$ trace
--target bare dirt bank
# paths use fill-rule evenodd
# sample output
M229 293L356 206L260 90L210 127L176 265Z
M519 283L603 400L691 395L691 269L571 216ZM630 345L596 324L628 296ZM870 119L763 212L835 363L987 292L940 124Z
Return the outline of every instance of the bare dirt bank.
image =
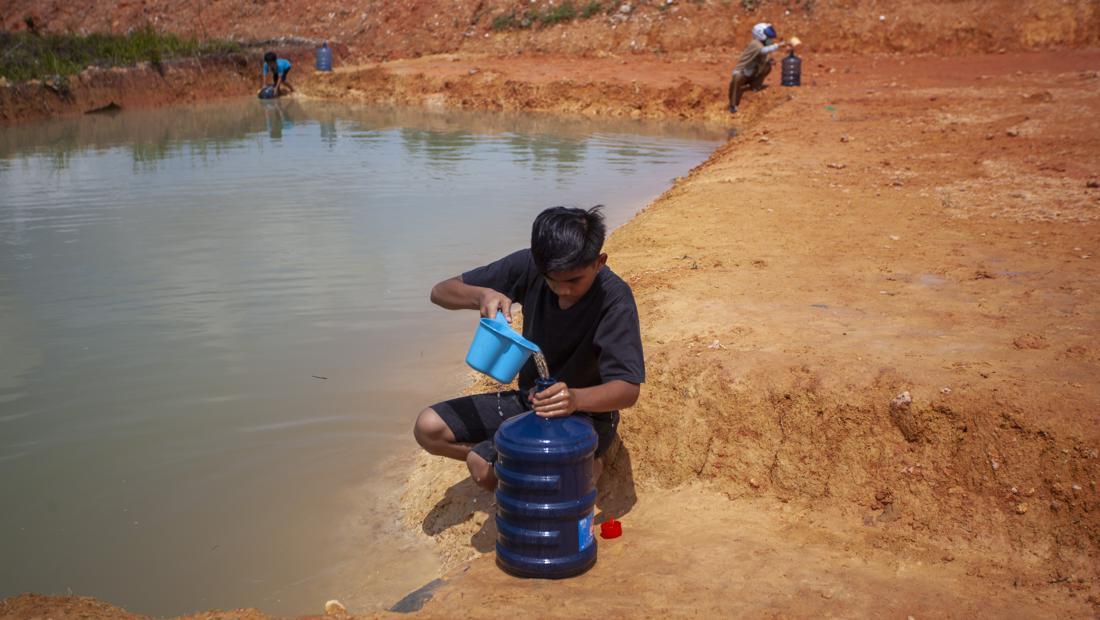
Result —
M651 58L576 58L556 56L535 56L504 58L478 55L443 55L344 68L331 73L315 74L303 92L315 97L401 105L576 114L638 118L662 118L727 121L725 68L717 58L704 53L676 60Z
M78 75L49 82L34 81L0 86L0 124L29 121L60 116L86 113L106 108L149 106L204 101L227 96L239 96L257 89L256 67L247 56L234 55L224 57L168 62L157 65L146 63L133 67L108 68L90 67Z
M744 45L753 22L773 21L783 36L799 35L815 53L986 53L1083 47L1100 45L1100 8L1092 0L1038 0L1024 3L1011 0L922 0L915 2L856 0L761 2L634 0L627 2L570 0L575 17L559 21L547 17L564 4L548 0L403 0L370 3L358 8L331 0L287 0L275 8L244 0L185 4L167 0L85 3L77 9L59 0L7 0L0 28L22 30L28 17L40 32L123 32L146 27L187 37L228 39L283 48L303 46L294 79L306 79L314 41L329 40L336 50L336 66L353 68L320 84L314 94L329 97L340 91L364 100L501 109L522 109L654 117L718 117L731 62ZM95 84L84 78L61 90L38 84L0 90L0 123L85 111L110 103L159 104L241 94L252 87L235 84L226 73L208 65L200 72L179 67L174 80L166 80L161 69L93 71ZM522 65L547 62L563 69L553 81L540 80ZM464 64L466 77L432 64L449 60L451 54L486 66ZM422 63L356 67L364 62L436 56ZM661 73L697 64L694 74L670 81ZM616 63L647 68L614 70ZM503 65L488 59L515 59ZM514 26L534 19L529 27Z
M535 19L530 28L493 28L509 15L519 24L535 12L542 17L565 3L552 0L392 0L354 5L334 0L286 0L277 6L245 0L224 0L214 3L181 3L170 0L82 3L78 8L63 0L6 0L0 28L21 29L25 17L30 15L41 30L60 32L122 32L147 25L181 35L255 41L282 36L335 41L349 46L350 59L408 58L440 53L539 54L668 53L741 48L754 21L774 21L781 34L797 34L816 50L832 52L927 52L939 54L1025 50L1094 45L1100 42L1100 22L1097 4L1089 0L916 0L799 0L795 1L655 0L597 0L595 12L585 13L589 0L572 1L578 19L562 21Z
M498 617L518 608L565 617L587 608L614 617L695 613L983 616L1090 615L1098 610L1100 427L1098 369L1100 206L1100 124L1092 119L1100 104L1100 54L836 61L838 79L775 98L768 112L611 238L611 266L631 283L640 305L650 379L637 406L623 415L623 446L601 488L598 509L624 520L625 538L604 543L602 560L590 574L561 586L510 579L494 568L490 554L463 568L461 563L493 547L492 499L463 480L463 467L423 458L406 495L409 522L437 540L444 558L456 567L424 611L437 617L469 612Z

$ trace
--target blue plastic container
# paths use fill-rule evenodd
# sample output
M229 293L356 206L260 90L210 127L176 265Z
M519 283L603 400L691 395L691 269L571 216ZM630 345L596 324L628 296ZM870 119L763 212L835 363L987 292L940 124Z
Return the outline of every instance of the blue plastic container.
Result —
M801 59L795 55L792 49L788 56L782 61L781 68L781 86L800 86L801 82Z
M537 346L513 330L500 311L497 315L494 319L482 318L466 357L467 364L476 370L488 375L500 383L510 383L533 353L539 350Z
M321 47L316 50L316 61L315 66L317 71L332 71L333 61L332 50L325 41Z
M505 421L496 433L494 440L498 455L494 470L499 481L496 493L498 538L496 545L497 563L505 571L516 576L539 578L565 578L583 573L595 564L597 557L597 544L592 532L596 491L593 475L594 454L599 439L587 417L542 418L530 411ZM547 384L540 379L535 389L541 390L554 382L551 378Z

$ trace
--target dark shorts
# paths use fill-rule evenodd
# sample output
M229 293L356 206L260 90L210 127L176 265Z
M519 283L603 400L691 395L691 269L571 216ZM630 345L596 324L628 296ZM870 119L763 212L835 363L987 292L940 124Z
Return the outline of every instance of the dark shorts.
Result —
M289 68L281 73L281 74L276 72L272 72L272 84L275 84L278 80L278 76L281 75L285 83L288 74L291 69Z
M474 444L473 451L490 463L496 460L496 451L492 441L496 431L505 420L532 409L518 390L509 390L461 397L438 403L431 407L449 427L459 443ZM594 414L579 412L574 415L584 416L591 420L598 436L598 443L595 456L600 458L614 443L620 413Z

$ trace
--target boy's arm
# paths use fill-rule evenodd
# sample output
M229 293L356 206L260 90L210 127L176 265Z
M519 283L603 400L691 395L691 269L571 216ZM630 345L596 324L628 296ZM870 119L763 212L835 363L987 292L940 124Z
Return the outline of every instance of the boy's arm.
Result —
M502 293L491 288L474 286L464 283L459 275L436 284L432 289L430 297L431 301L437 305L449 310L464 309L478 309L483 317L495 317L498 309L504 313L507 319L511 321L510 307L513 301Z
M640 393L640 385L621 380L613 380L603 384L586 388L569 388L566 384L559 382L540 392L532 395L531 400L532 407L536 414L545 417L557 417L569 415L576 411L595 413L610 412L630 407L636 403Z

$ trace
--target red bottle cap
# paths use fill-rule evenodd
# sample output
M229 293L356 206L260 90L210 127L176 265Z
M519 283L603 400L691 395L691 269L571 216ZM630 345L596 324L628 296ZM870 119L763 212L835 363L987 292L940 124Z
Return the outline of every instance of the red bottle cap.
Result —
M601 537L605 539L610 539L619 537L622 533L621 523L612 518L606 521L601 524Z

